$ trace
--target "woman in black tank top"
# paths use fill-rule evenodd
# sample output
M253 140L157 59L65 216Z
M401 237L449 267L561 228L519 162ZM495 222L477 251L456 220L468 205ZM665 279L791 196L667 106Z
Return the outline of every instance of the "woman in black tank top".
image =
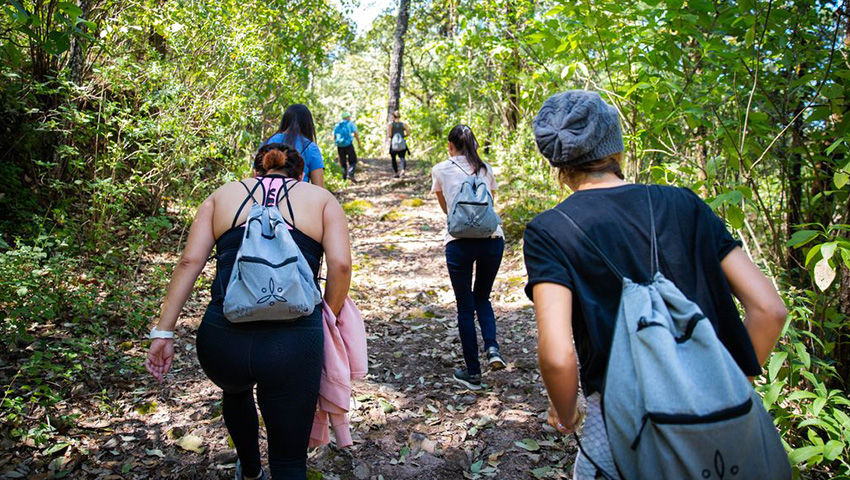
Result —
M217 269L211 292L211 299L197 332L196 347L200 364L206 374L222 391L222 414L238 455L236 475L238 479L265 478L259 447L259 423L254 398L254 390L267 429L269 466L274 479L305 479L307 450L318 398L323 359L324 342L322 304L317 305L311 314L292 321L260 321L236 324L229 322L222 311L226 289L244 233L244 223L239 224L240 217L251 200L281 206L293 239L318 279L325 246L297 228L297 221L289 196L295 184L301 189L314 187L298 182L303 170L303 161L296 150L284 144L269 144L260 149L261 162L256 165L259 177L241 182L247 191L228 228L215 239ZM187 266L196 262L184 261L190 250L200 256L192 242L205 233L190 234L183 260L179 263L169 288L159 325L152 332L154 338L146 362L147 369L161 382L174 356L170 338L180 312L203 265ZM328 290L324 296L330 309L339 312L340 272L338 245L327 243L335 249L328 258ZM192 228L212 230L214 213L205 211L216 206L212 195L200 208ZM351 276L342 279L346 289ZM237 206L228 200L228 209ZM333 302L328 294L333 290ZM181 271L193 268L192 272Z
M404 175L406 167L406 156L409 150L406 144L406 139L409 134L409 129L406 124L400 121L400 112L397 110L393 112L393 121L388 125L387 136L390 141L390 154L394 173L397 178ZM395 150L391 142L397 133L405 140L404 148ZM396 159L397 155L400 160L400 169Z

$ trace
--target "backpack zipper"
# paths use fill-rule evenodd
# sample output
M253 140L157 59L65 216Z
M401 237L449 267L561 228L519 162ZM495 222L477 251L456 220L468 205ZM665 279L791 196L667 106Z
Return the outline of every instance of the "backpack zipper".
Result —
M670 414L655 412L648 412L643 416L641 426L637 435L631 446L631 450L636 450L645 427L649 420L656 424L683 425L693 425L710 423L714 423L740 417L750 412L753 405L752 398L749 398L741 404L704 415L684 414Z
M242 280L241 263L245 262L252 263L258 263L266 265L272 268L280 268L289 264L293 263L297 261L297 256L290 257L286 259L282 262L278 264L274 264L265 259L258 257L248 256L244 256L239 258L237 267L239 280Z

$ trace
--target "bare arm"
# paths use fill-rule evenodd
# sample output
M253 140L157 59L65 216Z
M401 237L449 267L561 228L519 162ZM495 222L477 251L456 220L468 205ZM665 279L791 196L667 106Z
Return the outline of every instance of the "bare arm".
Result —
M550 423L564 433L568 433L573 430L580 419L577 407L579 380L578 365L572 335L572 292L562 285L551 283L540 283L533 286L534 306L538 329L538 362L551 404L558 416L554 416L550 408ZM566 423L559 419L567 419Z
M353 134L358 144L358 146L362 151L362 143L359 137L359 135L357 131L356 130Z
M407 124L405 122L403 125L404 133L405 137L408 137L410 133L410 131Z
M767 278L741 249L736 247L721 261L721 266L734 295L743 305L745 312L744 324L748 332L760 365L765 363L773 350L785 323L788 312L779 294Z
M392 129L392 124L388 124L387 127L387 138L391 138L393 136L391 135Z
M447 207L446 200L444 196L442 191L435 191L440 206L444 213L447 213Z
M161 309L160 319L157 326L159 330L173 330L180 314L193 289L195 282L203 269L215 243L213 227L214 202L211 196L202 203L197 212L189 232L185 249L175 269L167 290L166 296Z
M173 331L181 311L191 293L195 282L202 271L215 242L213 227L214 201L212 195L202 203L197 212L189 233L184 251L175 269L163 303L157 329L165 331ZM169 371L174 356L173 343L171 339L156 338L152 341L145 362L145 367L158 381L162 382L165 374Z
M335 315L339 315L350 287L352 265L349 234L347 220L343 210L337 201L332 197L325 205L323 215L324 232L322 242L327 262L327 279L324 297L325 302Z
M324 188L325 187L324 180L324 168L318 168L310 171L310 183L317 186Z

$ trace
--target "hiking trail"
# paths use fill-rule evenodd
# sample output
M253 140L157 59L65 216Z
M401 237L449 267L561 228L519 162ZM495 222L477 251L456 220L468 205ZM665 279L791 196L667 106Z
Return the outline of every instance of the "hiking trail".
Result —
M452 371L463 363L457 330L454 298L446 268L442 232L446 219L430 191L430 171L415 160L409 160L407 174L402 179L393 178L389 159L360 159L357 180L336 196L347 210L352 239L353 275L351 296L362 311L368 335L369 375L354 384L350 419L355 445L349 452L327 446L309 452L310 478L339 479L423 479L496 478L501 479L568 478L575 450L574 440L557 435L545 423L547 404L536 362L536 329L531 305L523 293L525 278L521 252L515 241L509 240L492 295L500 344L508 368L497 372L490 372L482 355L485 388L478 392L468 391L452 380ZM72 407L81 415L71 435L90 452L65 461L64 470L76 463L72 478L122 479L167 478L192 479L232 479L235 457L222 419L220 392L201 371L194 348L195 333L209 298L208 289L216 268L209 262L178 323L175 361L164 385L159 385L145 372L117 372L103 377L100 391L109 396L110 411L94 409L97 402L75 401ZM151 255L151 264L175 263L175 253ZM146 350L136 341L126 352L142 363Z

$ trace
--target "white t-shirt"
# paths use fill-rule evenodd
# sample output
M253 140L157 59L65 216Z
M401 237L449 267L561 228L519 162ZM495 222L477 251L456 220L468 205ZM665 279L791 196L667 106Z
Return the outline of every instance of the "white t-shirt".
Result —
M442 192L448 207L451 208L455 198L459 192L462 184L473 171L473 167L469 163L465 156L456 156L451 158L436 165L432 169L432 185L431 192ZM487 163L483 163L487 172L480 173L489 189L491 194L496 190L497 185L492 168ZM502 226L498 226L496 230L493 234L493 237L504 237ZM444 228L445 234L445 243L448 243L456 238L448 234L447 227Z

